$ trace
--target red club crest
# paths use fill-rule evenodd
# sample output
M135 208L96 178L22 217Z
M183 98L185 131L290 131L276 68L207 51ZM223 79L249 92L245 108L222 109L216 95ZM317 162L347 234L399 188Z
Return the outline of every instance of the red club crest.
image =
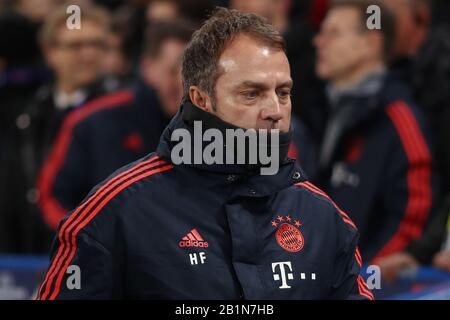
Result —
M298 252L303 249L304 243L304 238L302 234L298 228L301 224L297 219L295 222L295 226L288 223L283 223L280 225L275 221L272 222L272 226L277 227L276 236L277 243L284 249L289 252ZM280 220L279 217L278 220L280 223L284 221L284 219ZM286 221L291 221L290 216Z

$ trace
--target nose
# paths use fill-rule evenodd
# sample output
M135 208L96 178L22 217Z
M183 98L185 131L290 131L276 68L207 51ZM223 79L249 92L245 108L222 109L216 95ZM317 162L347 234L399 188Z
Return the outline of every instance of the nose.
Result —
M275 93L275 97L268 99L267 104L263 109L261 113L261 116L263 120L270 120L274 122L275 122L279 121L282 117L282 112L280 103L276 94Z

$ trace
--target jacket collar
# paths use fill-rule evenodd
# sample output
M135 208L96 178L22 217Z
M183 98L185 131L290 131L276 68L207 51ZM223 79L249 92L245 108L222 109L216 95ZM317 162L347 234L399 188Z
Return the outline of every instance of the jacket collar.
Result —
M330 107L334 109L341 99L350 98L365 98L373 96L377 94L383 87L387 72L385 67L380 67L379 69L375 70L369 74L360 81L352 86L344 88L337 88L331 85L328 86L326 90L330 106Z
M331 107L327 122L323 129L323 134L319 159L319 166L322 171L329 169L333 159L342 141L344 136L356 128L361 127L377 118L384 110L388 106L394 101L399 99L408 100L410 96L409 90L392 75L383 71L372 74L355 87L338 93L332 93L328 90L329 103L335 105Z
M273 175L261 175L260 170L253 165L233 164L183 164L178 166L188 167L204 174L209 174L216 179L223 179L224 183L234 185L233 192L233 196L259 197L270 195L293 184L306 180L306 176L301 168L294 159L286 158L280 165L278 172ZM191 103L187 102L181 106L179 111L164 131L161 137L159 145L157 149L157 154L162 158L171 161L171 150L179 141L171 141L171 137L174 130L181 128L193 133L193 129L189 119L193 112L198 115L198 112L203 113L202 117L208 117L207 124L204 129L210 127L219 127L223 125L218 118L206 112L202 111Z

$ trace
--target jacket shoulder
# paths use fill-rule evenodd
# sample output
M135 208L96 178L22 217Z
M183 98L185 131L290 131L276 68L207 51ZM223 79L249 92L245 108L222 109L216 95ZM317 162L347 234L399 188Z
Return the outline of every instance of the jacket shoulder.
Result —
M415 121L422 129L426 129L427 123L427 118L423 109L416 103L410 87L401 81L396 79L392 76L387 79L385 88L382 94L382 102L384 106L384 112L392 121L392 113L394 112L402 118L407 120L408 117Z
M335 219L346 224L353 233L358 233L357 227L346 213L323 191L309 181L304 181L296 184L292 187L294 192L301 193L301 199L304 203L307 208L319 219L329 220L327 219L335 220Z
M361 268L362 262L357 244L360 235L357 227L346 213L324 192L307 180L294 185L293 187L297 188L295 192L301 193L300 201L304 203L301 207L304 214L307 212L312 216L311 218L320 229L320 235L328 239L330 246L330 251L334 247L336 255L344 254L349 257L358 256L358 263Z
M65 224L71 224L78 220L84 222L78 226L89 234L98 234L100 229L105 230L109 229L108 226L113 227L120 211L139 190L147 187L147 182L155 176L159 175L164 172L171 170L174 166L166 161L161 159L157 154L151 153L145 157L136 161L117 170L107 178L92 189L86 198L82 201L78 207L67 215L60 224L59 229L63 229Z
M128 89L126 90L122 90L104 95L94 99L79 107L68 115L63 124L65 127L74 128L81 127L88 123L95 122L97 118L107 113L114 113L126 107L130 106L135 96L134 92Z
M394 142L397 150L398 148L399 144L404 151L409 161L431 161L434 151L432 131L429 127L429 124L422 110L413 104L400 99L392 102L386 106L385 113L387 120L387 126L388 130L385 130L386 134L390 134L388 138Z

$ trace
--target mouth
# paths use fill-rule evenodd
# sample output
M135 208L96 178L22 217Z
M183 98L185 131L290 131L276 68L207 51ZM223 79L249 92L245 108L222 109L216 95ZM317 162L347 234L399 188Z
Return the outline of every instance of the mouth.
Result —
M272 123L267 123L256 128L256 130L267 130L268 134L269 133L273 130L275 130L279 129L279 123L277 122L270 122Z

